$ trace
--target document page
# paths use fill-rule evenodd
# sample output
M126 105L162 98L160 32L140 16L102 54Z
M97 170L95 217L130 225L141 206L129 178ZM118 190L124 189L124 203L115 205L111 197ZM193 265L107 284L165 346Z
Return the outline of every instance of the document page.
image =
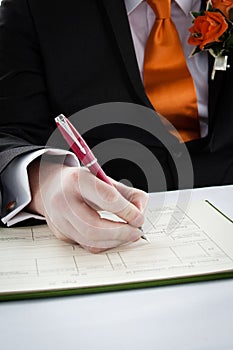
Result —
M125 245L99 254L93 254L88 252L76 245L65 243L55 238L46 225L23 228L0 228L0 296L18 293L76 289L77 290L108 286L121 286L138 283L143 283L188 277L222 273L227 272L233 272L233 223L207 202L193 202L189 207L184 209L176 205L171 205L161 208L149 207L146 213L146 219L143 229L150 242L141 239L134 243Z

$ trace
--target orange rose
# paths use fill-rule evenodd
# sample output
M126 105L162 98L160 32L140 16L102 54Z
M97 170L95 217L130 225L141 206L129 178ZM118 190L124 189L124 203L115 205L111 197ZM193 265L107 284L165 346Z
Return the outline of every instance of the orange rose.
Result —
M221 13L217 12L212 12L206 11L204 16L198 16L194 21L193 26L189 30L191 34L188 40L188 44L199 46L200 50L204 50L205 45L214 42L220 42L219 38L221 37L223 33L227 30L228 26L227 22L226 22L224 17Z
M232 7L233 9L233 0L212 0L212 4L213 8L218 9L223 12L225 16L229 19L229 12Z

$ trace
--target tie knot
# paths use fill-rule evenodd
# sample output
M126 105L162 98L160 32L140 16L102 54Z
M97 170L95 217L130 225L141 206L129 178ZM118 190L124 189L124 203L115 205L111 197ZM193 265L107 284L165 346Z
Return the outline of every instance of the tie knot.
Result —
M156 15L156 19L161 19L170 18L170 10L171 0L146 0L147 2L151 7L155 13Z

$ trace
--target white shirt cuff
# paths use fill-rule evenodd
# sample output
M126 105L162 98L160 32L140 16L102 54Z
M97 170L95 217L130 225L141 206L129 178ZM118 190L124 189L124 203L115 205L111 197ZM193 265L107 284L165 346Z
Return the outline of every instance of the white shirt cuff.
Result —
M31 213L22 210L31 202L31 195L28 176L27 168L30 163L38 157L46 153L47 155L56 156L65 156L65 164L71 166L80 166L79 160L74 153L63 150L57 149L42 149L17 158L8 165L6 169L2 172L1 177L2 186L4 189L3 204L2 202L3 213L2 222L8 226L11 226L19 222L30 218L34 218L44 220L44 217ZM5 214L3 209L8 207L7 206L10 202L15 203L15 207L9 212L5 209Z

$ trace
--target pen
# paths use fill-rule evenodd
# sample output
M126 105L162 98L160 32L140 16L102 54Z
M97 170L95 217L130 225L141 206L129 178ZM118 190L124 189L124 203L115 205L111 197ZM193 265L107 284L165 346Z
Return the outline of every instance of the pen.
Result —
M68 119L62 114L55 118L56 124L62 135L67 142L70 147L84 166L86 166L95 176L111 186L113 186L112 182L109 179L99 164L96 158L82 137L76 129ZM149 241L145 235L142 235L141 238L145 239L145 240ZM143 232L142 228L140 226L139 229Z

